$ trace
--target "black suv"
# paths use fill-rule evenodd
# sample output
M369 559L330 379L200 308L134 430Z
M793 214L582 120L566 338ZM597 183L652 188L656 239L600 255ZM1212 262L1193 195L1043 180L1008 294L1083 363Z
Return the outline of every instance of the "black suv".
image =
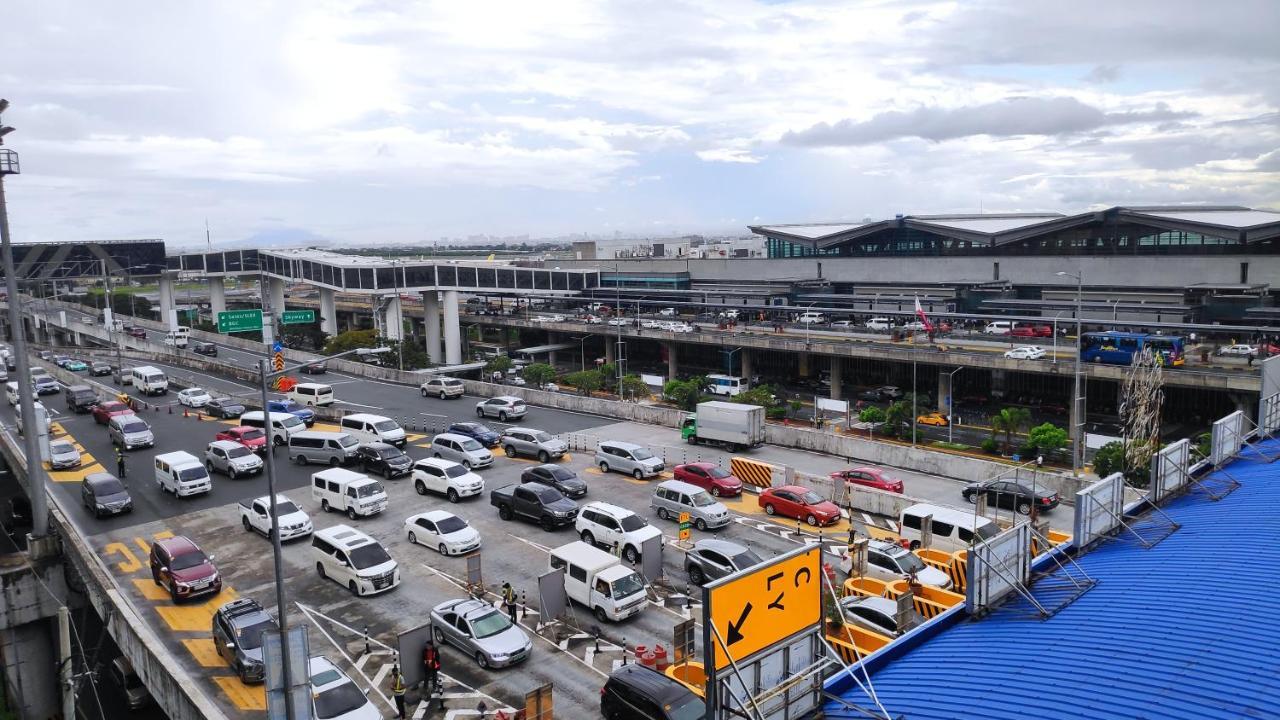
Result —
M607 720L701 720L706 713L704 701L682 684L653 669L637 664L628 664L620 667L612 673L601 692L601 713Z
M375 442L360 445L357 450L356 459L365 473L375 472L389 479L411 473L412 461L405 452L386 443Z
M524 470L521 475L521 483L535 482L550 486L558 490L568 498L580 498L587 494L587 484L577 476L577 474L568 468L552 464L544 464Z
M264 682L264 668L262 656L263 632L279 632L278 624L262 607L258 602L250 598L241 598L222 605L213 616L211 629L214 646L220 657L226 660L244 683Z
M218 356L218 348L213 342L207 342L197 341L192 344L192 352L203 355L214 357Z

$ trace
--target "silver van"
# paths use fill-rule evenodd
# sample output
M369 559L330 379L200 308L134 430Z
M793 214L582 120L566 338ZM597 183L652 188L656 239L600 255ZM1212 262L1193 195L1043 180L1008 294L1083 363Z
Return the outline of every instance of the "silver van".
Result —
M150 426L143 420L134 414L112 416L108 423L108 432L112 444L125 450L144 447L148 448L154 447L155 439Z
M493 463L493 454L477 441L471 438L461 435L449 433L442 433L435 436L432 441L431 446L433 457L447 459L458 463L469 469L488 467Z
M243 413L239 419L241 425L259 428L268 433L274 445L286 445L293 434L305 431L305 422L292 413L276 412L271 412L271 428L269 433L265 426L265 415L261 410Z
M662 459L655 456L646 448L632 443L617 441L604 441L598 444L595 460L601 471L606 473L612 471L632 475L637 479L659 475L665 469Z
M289 459L298 465L317 464L327 464L331 466L343 465L355 459L359 442L350 434L341 432L321 431L302 431L291 434L288 441Z
M730 523L731 517L726 507L709 495L706 490L685 482L674 480L667 480L657 486L651 498L650 507L656 510L658 517L665 520L678 520L682 513L688 513L695 528L702 531L712 528L724 527Z

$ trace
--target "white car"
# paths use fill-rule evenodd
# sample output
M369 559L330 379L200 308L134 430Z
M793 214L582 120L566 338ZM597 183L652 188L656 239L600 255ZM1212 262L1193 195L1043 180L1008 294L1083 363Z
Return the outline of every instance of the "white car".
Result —
M631 564L637 563L645 540L655 536L661 538L662 534L659 529L649 524L640 516L625 508L602 502L591 502L582 507L575 522L575 528L583 541L589 545L598 544L606 548L612 548L616 542L624 559Z
M670 324L661 321L649 319L641 322L641 327L645 329L661 329Z
M690 333L695 331L695 328L690 324L682 322L672 322L667 325L666 330L677 333Z
M823 313L810 311L803 313L798 319L799 324L820 324L826 321L825 315Z
M675 317L679 314L675 308L668 307L660 310L658 314L664 317Z
M1246 357L1250 355L1256 355L1258 352L1258 348L1254 346L1241 344L1223 346L1218 351L1218 355L1225 356L1231 356Z
M212 398L206 391L198 387L194 387L181 390L177 395L178 404L193 408L199 408L205 406Z
M1012 359L1021 359L1036 360L1045 357L1046 353L1044 349L1037 346L1021 346L1004 352L1004 357Z
M582 318L583 323L597 325L603 322L601 318L595 315L587 315Z
M852 329L856 324L850 320L838 320L831 323L830 326L834 329Z
M505 380L506 384L519 387L523 387L527 384L525 380L521 377L517 375L508 376Z
M864 325L867 329L883 331L889 330L893 327L893 323L891 319L886 317L873 317L864 323Z
M615 317L607 321L608 325L617 327L630 325L631 321L629 319L622 317Z
M877 540L873 540L868 543L865 576L890 582L906 579L912 573L921 584L948 589L952 588L952 581L946 573L934 567L927 565L916 555L909 550L893 543ZM843 547L837 549L841 557L841 570L852 574L851 561Z
M317 656L309 658L309 673L314 717L326 720L382 720L383 715L350 678L324 656Z
M479 532L460 518L446 511L439 509L413 515L406 519L404 525L408 541L413 544L418 544L435 549L442 555L460 555L481 548L481 540Z
M922 321L916 320L905 323L902 327L903 329L921 331L926 330L925 324Z
M415 461L411 475L415 490L420 495L425 495L430 492L446 496L450 502L456 503L462 498L481 494L485 486L482 477L456 462L439 458L427 458Z

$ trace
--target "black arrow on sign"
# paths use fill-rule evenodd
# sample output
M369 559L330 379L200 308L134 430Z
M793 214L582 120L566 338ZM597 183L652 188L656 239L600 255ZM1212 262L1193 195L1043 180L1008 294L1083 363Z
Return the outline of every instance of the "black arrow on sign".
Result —
M749 601L743 609L737 623L730 622L728 628L728 635L727 644L731 645L745 638L740 631L752 609L752 605Z

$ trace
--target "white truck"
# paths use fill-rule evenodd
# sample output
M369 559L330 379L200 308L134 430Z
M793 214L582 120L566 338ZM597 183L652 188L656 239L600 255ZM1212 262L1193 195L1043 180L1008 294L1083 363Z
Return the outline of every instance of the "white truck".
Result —
M312 534L313 525L308 515L285 495L276 493L276 511L281 529L281 542ZM269 495L240 502L240 513L242 525L246 531L255 531L270 539L272 523L268 510L270 503Z
M563 570L567 597L589 608L599 621L619 621L640 613L649 603L645 583L638 573L624 565L620 558L580 541L575 541L551 550L549 563L551 570Z
M691 444L719 444L733 451L739 451L760 446L765 442L765 408L755 405L717 401L706 401L698 404L695 413L687 416L682 425L682 438Z

